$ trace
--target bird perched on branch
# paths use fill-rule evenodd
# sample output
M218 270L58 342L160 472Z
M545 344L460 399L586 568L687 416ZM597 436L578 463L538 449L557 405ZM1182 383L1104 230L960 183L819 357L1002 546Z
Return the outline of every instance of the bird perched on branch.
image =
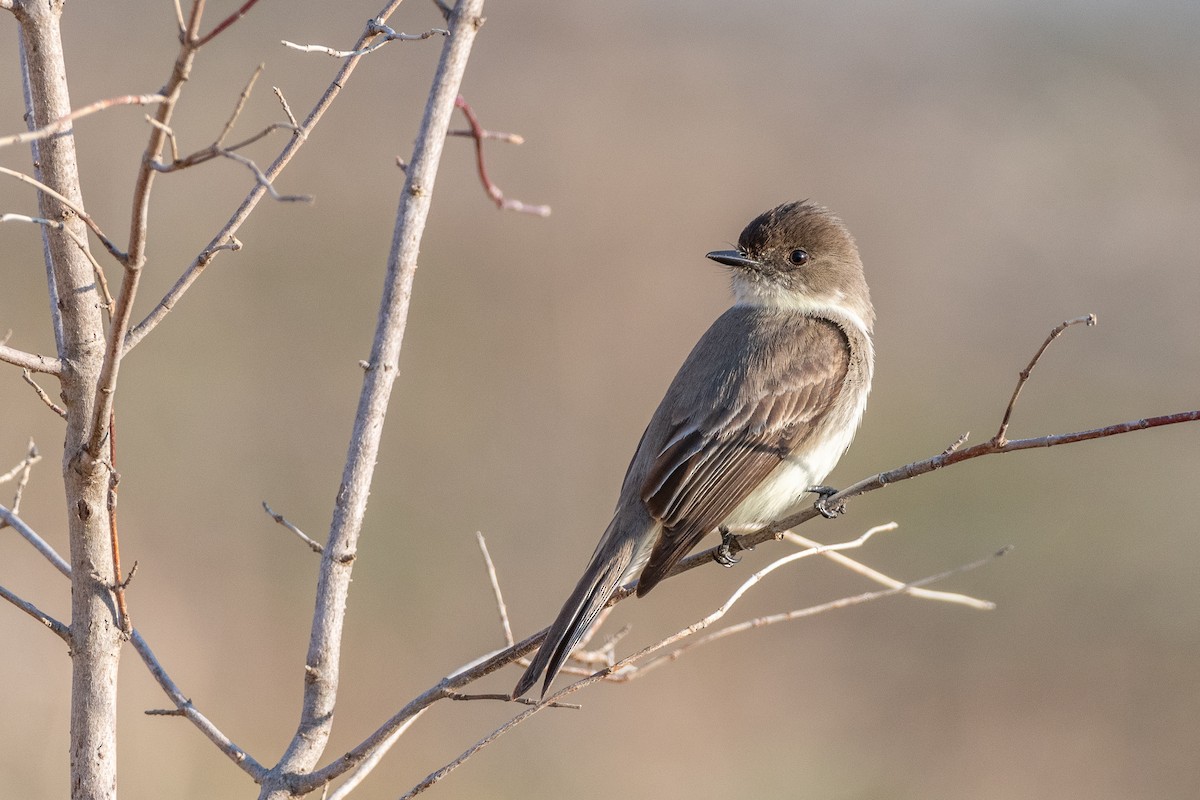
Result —
M820 485L851 442L864 411L872 380L874 312L856 244L842 222L821 206L793 201L759 215L741 232L736 250L710 252L707 257L729 268L735 302L702 336L680 369L647 426L625 475L615 512L582 575L512 695L523 696L544 672L543 697L567 658L619 587L636 578L638 597L647 594L705 535L718 530L724 539L717 560L732 564L731 531L781 518L801 509L808 493L818 493L817 505L827 517L835 513L822 503L834 491Z

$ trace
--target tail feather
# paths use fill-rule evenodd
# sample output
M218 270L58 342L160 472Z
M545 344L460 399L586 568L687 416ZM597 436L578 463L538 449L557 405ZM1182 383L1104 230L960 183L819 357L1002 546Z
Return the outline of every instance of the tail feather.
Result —
M543 698L568 656L583 638L618 587L622 576L633 560L634 542L631 538L621 543L614 552L604 552L608 536L606 535L589 563L585 572L559 613L536 655L514 689L513 698L520 697L530 690L541 674L546 672L541 694Z

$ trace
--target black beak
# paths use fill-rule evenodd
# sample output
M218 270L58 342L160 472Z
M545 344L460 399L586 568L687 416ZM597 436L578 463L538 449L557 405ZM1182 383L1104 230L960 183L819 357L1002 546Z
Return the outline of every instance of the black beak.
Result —
M746 269L759 269L761 265L759 262L749 258L740 252L735 250L726 250L709 252L706 257L726 266L735 267Z

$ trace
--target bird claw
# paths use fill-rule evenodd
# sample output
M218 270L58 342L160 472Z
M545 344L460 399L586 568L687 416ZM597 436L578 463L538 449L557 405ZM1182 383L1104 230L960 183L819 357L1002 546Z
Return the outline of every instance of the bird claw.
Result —
M810 487L807 491L819 495L818 499L814 504L815 509L823 516L828 519L836 519L845 509L845 502L839 502L835 504L830 504L829 499L838 493L838 490L832 487L820 485Z
M741 558L736 555L734 548L743 549L734 534L722 525L719 529L722 539L721 543L717 548L713 555L713 560L717 563L728 568L740 562Z

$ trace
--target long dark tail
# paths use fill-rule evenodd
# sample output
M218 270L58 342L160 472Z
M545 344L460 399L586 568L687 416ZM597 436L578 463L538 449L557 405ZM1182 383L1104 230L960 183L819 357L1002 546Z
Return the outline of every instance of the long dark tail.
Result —
M632 537L613 537L615 521L606 533L580 580L562 608L532 662L516 685L512 697L518 698L530 690L544 670L545 676L541 693L543 698L567 657L586 634L600 612L617 589L622 576L632 561L636 544Z

